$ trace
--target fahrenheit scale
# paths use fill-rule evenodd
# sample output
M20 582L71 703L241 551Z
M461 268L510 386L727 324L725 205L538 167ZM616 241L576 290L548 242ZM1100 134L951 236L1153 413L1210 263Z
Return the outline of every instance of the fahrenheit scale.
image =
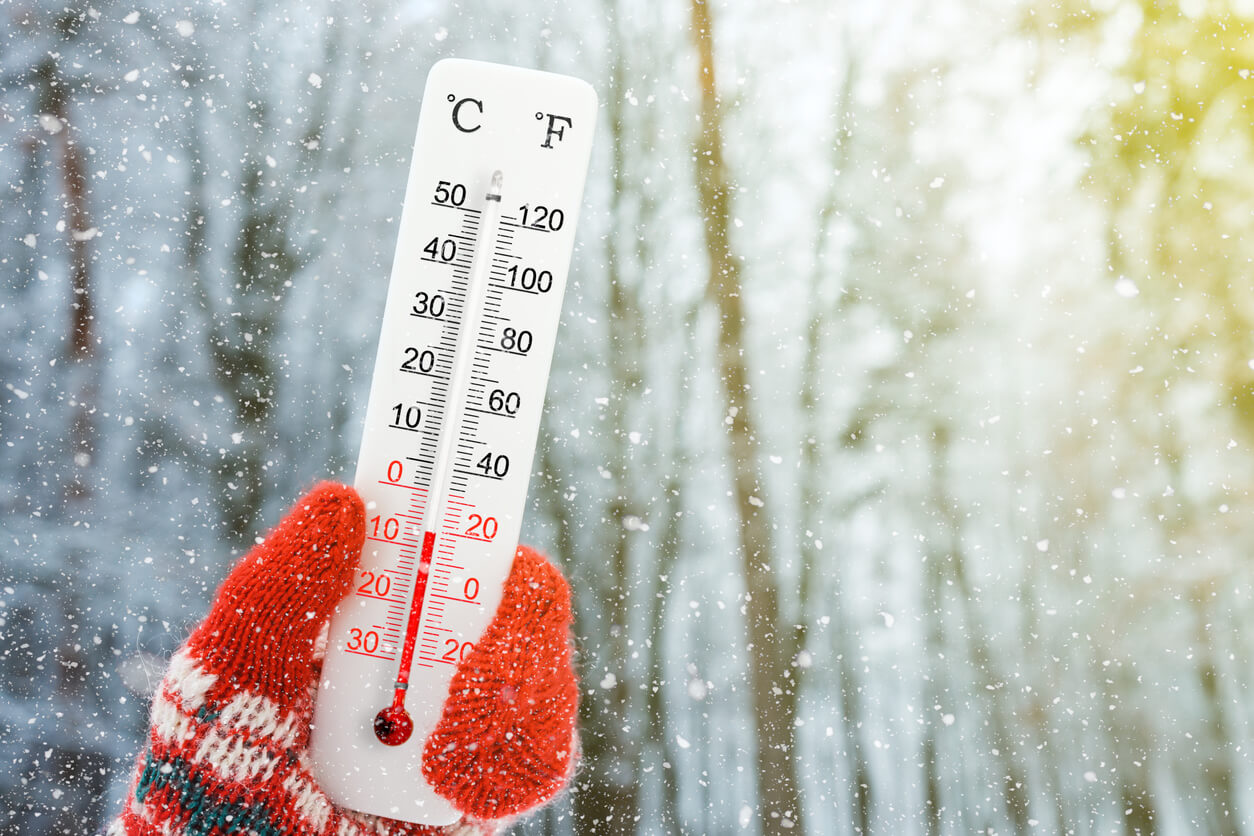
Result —
M598 103L592 87L575 78L488 63L451 59L438 62L429 73L421 110L354 485L367 504L367 540L353 589L335 610L314 712L311 748L315 775L332 801L351 809L423 824L451 824L459 813L424 781L421 769L424 743L440 716L451 677L494 615L514 556L591 147Z

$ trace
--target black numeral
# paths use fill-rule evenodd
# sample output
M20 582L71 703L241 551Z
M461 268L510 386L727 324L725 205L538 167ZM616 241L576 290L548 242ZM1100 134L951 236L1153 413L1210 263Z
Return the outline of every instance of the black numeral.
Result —
M513 265L507 271L510 278L510 287L530 292L547 293L553 288L553 274L547 270L539 270L529 267L521 268L517 265Z
M509 467L509 460L507 456L503 454L498 454L486 453L478 462L475 466L479 470L486 476L502 478L508 473Z
M401 365L401 369L406 371L427 373L433 370L435 363L435 353L430 350L420 351L414 347L406 347L405 352L406 358Z
M564 213L559 209L554 209L541 205L530 206L522 204L519 208L521 215L521 225L528 228L549 231L556 231L562 228L564 221Z
M441 180L437 184L433 198L436 203L455 206L462 206L465 202L467 191L464 185Z
M500 340L500 345L503 350L520 354L528 354L533 342L533 336L531 332L526 330L517 330L512 327L505 327L502 332Z
M520 407L521 401L519 393L515 392L509 392L499 389L494 389L490 394L488 399L489 409L493 412L514 415Z
M450 238L441 239L435 236L427 245L423 247L422 251L427 254L430 260L445 262L449 262L453 261L457 254L457 244L455 240Z
M444 312L446 305L445 298L440 294L429 294L424 291L420 291L415 294L415 302L411 309L415 315L439 319Z
M421 421L422 411L420 407L416 404L407 405L403 403L398 403L392 408L394 412L394 419L393 426L398 428L414 430L418 427Z

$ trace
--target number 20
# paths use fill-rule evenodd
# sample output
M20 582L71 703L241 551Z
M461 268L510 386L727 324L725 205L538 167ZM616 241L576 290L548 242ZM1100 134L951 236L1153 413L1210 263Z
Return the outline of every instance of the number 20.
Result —
M497 519L493 517L485 517L477 513L473 513L468 516L471 523L464 533L469 537L485 540L492 540L496 535L499 527Z

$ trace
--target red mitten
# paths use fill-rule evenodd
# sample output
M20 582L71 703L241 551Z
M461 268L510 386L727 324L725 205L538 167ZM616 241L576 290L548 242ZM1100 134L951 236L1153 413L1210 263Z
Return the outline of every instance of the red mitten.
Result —
M575 726L578 693L572 667L569 633L571 622L569 589L557 569L536 552L521 546L516 555L499 610L469 657L459 667L450 684L449 696L440 720L425 744L423 771L428 781L465 813L479 819L498 819L514 815L550 800L569 781L575 761Z
M312 779L307 752L312 696L317 674L316 640L335 604L349 589L365 534L363 504L351 488L325 483L300 500L270 536L241 560L222 585L209 615L175 655L154 699L148 751L142 756L125 809L109 828L109 836L219 836L254 833L272 836L414 836L437 833L494 833L502 819L550 800L568 780L573 763L576 688L569 649L569 593L558 571L532 551L520 548L499 610L476 650L455 675L443 716L427 745L424 771L434 787L466 815L462 822L443 829L413 825L337 809Z

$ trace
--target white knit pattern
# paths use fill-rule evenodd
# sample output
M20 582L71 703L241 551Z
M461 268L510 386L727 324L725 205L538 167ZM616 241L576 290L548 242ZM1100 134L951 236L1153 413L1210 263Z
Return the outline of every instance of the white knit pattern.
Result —
M250 737L262 736L270 740L274 746L283 749L290 748L297 743L301 722L295 712L285 710L278 704L266 697L241 691L224 706L218 719L219 724L246 733Z
M150 718L153 731L162 742L175 743L187 739L195 733L197 725L193 714L182 710L175 700L171 698L170 689L164 686L159 688L153 702Z
M163 681L163 686L171 690L171 696L179 701L185 711L193 712L204 706L205 694L217 681L217 675L206 671L198 665L197 661L184 646L173 655Z
M292 772L285 781L283 787L294 807L305 821L309 823L317 832L324 832L334 812L334 807L326 796L308 777L307 760L302 752L301 764L304 769Z
M262 696L241 691L227 703L197 750L196 759L214 765L217 772L225 779L243 782L266 780L272 776L281 752L296 745L299 720L292 712L284 711L274 702Z

